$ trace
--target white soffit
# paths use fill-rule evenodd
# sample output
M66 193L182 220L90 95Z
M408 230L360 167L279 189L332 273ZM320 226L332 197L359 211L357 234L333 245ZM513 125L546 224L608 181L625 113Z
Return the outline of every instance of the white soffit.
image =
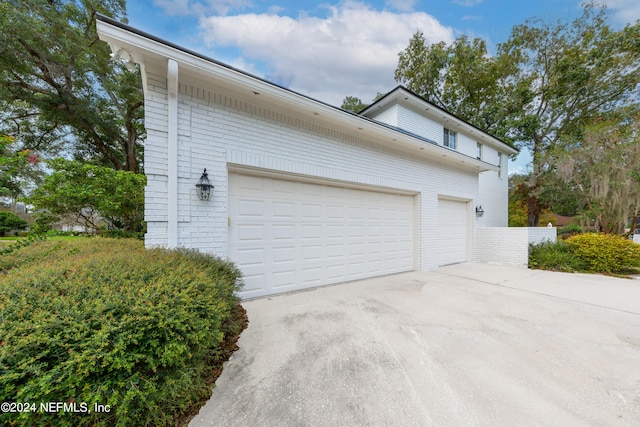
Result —
M142 68L159 67L165 71L169 57L179 63L181 80L189 79L203 83L205 88L209 86L257 106L270 107L296 117L334 129L389 147L401 150L411 155L472 172L497 171L499 167L407 134L364 117L353 114L258 78L196 53L178 47L111 19L100 16L97 22L97 31L100 39L108 43L114 52L125 50L131 57L134 62L141 64Z

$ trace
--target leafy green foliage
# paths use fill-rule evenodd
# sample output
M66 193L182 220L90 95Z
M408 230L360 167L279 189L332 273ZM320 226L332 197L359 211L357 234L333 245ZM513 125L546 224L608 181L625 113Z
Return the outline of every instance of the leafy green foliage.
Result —
M591 272L614 273L623 273L634 267L640 267L640 246L628 239L616 235L588 233L570 237L566 241L569 246L576 255L586 263L586 270Z
M530 246L529 257L529 267L559 271L624 274L640 266L640 246L630 240L620 236L608 234L587 233L575 235L555 243L547 242Z
M561 136L579 134L584 123L596 115L633 102L640 75L640 42L640 21L616 31L608 27L606 7L596 7L594 2L585 4L583 14L572 22L547 23L540 19L533 19L513 28L509 40L499 45L496 55L488 55L483 41L462 36L449 46L442 43L429 45L421 33L415 34L406 49L400 53L395 78L413 91L486 131L504 139L518 144L518 148L529 150L533 158L530 178L526 181L527 195L528 226L539 225L545 202L543 194L548 179L553 176L553 153Z
M358 113L367 107L368 105L362 102L360 98L353 96L346 96L340 108L344 110L349 111L354 113Z
M59 217L50 213L46 211L42 211L32 215L33 221L30 227L30 234L35 235L40 235L49 232L53 229L53 224L59 221L60 219Z
M4 236L8 232L14 230L24 230L28 225L27 221L21 218L15 214L11 212L4 211L0 211L0 236Z
M579 272L585 270L585 263L580 258L565 241L560 240L556 242L550 242L548 241L533 245L530 245L529 252L529 267L540 269L567 272Z
M38 181L41 173L38 167L40 160L39 155L28 149L18 149L15 139L10 136L0 134L0 196L9 196L15 198L23 194L24 186L26 181Z
M119 169L137 172L140 165L144 135L143 118L143 98L139 73L129 71L121 64L110 59L108 45L100 42L96 30L96 14L101 13L124 21L125 0L64 0L58 1L36 0L5 0L0 3L0 120L4 132L20 138L25 144L25 148L35 149L53 156L66 147L75 157ZM64 148L64 141L72 143Z
M523 200L514 199L510 196L508 206L508 227L527 227L527 208Z
M72 241L40 241L0 258L0 277L0 367L0 394L5 401L28 402L86 402L91 409L95 403L111 406L110 413L66 414L46 413L0 414L0 424L28 426L49 425L123 426L140 425L175 425L177 417L188 411L193 404L209 397L210 389L207 383L210 361L220 354L220 345L225 335L243 327L229 320L239 303L235 293L241 284L239 270L229 262L192 251L145 250L142 243L136 240L91 238Z
M508 140L510 127L509 116L523 107L516 97L509 98L507 91L511 88L507 76L513 73L512 63L493 56L488 55L485 41L479 38L470 39L465 34L455 40L451 45L441 42L434 44L428 43L423 33L418 32L413 35L407 48L400 53L395 75L395 79L412 91L444 109L492 134Z
M60 216L67 215L73 215L81 225L98 230L97 214L106 219L112 229L122 229L129 232L138 231L142 228L144 205L144 186L147 178L141 174L71 161L63 159L55 159L47 163L54 170L52 174L46 177L42 185L34 191L29 201L37 209L45 209L52 214Z
M640 181L637 176L640 169L640 103L631 107L617 109L609 113L601 115L586 124L579 135L562 138L554 155L559 175L574 188L574 192L586 207L587 215L597 219L598 227L605 233L622 233L627 225L628 218L636 216L640 208Z

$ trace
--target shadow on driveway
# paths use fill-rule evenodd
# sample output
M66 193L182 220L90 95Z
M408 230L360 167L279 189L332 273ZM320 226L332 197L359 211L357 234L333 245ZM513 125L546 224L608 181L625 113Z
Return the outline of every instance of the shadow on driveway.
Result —
M412 272L244 302L251 323L239 340L239 349L226 366L208 403L189 426L513 426L640 425L640 281L478 264L460 264L422 273Z

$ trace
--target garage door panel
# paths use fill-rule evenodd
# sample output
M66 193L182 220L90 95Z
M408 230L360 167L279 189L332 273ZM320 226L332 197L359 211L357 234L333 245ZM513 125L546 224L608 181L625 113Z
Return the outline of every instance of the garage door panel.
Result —
M255 292L260 292L263 288L264 278L264 274L251 274L244 271L243 268L243 278L244 284L243 291L244 293Z
M238 241L264 241L265 237L265 226L257 224L249 224L243 223L237 225L238 231Z
M282 242L294 241L296 238L297 232L295 224L289 224L273 224L271 227L273 241Z
M464 262L467 262L468 242L468 229L469 215L467 202L443 199L438 199L438 251L439 265L445 265Z
M304 182L298 182L265 177L247 177L240 174L230 174L229 206L230 218L230 256L244 273L246 285L241 295L245 297L258 296L380 275L412 270L414 259L413 197Z
M345 234L345 225L341 224L330 223L326 225L327 238L330 239L343 239Z
M264 213L265 209L265 204L263 201L252 199L244 199L239 201L239 209L242 213L240 218L253 217L262 217Z
M292 219L296 217L296 204L293 202L289 202L273 201L271 205L272 216L275 218ZM264 216L264 208L260 215L260 216Z
M295 262L297 255L297 248L294 246L287 246L283 247L275 246L272 249L272 260L274 264L282 263L287 262Z
M308 239L321 238L323 235L323 229L322 225L318 224L310 224L304 223L300 225L301 237L304 239Z
M287 287L291 288L295 287L296 281L297 276L295 271L289 270L284 271L274 271L271 275L273 279L273 287L281 289Z
M267 182L271 185L271 188L274 193L287 194L291 195L295 193L295 182L291 181L281 180L271 180ZM262 179L261 177L256 179Z
M305 219L311 219L316 220L323 216L323 212L322 205L315 203L306 203L301 203L302 207L302 217Z
M344 206L334 205L327 205L326 208L326 214L328 219L336 219L340 220L344 219L345 215L344 212L345 208Z

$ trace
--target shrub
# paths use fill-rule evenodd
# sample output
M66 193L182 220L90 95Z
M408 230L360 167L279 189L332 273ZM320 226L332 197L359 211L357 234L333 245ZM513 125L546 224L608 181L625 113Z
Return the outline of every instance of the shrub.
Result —
M550 242L548 241L537 244L530 245L529 252L529 267L541 269L568 272L575 272L584 271L585 263L575 254L570 246L564 241L561 240L556 242Z
M566 241L574 253L584 261L587 271L605 273L623 273L634 267L640 267L640 246L628 239L616 235L588 233L570 237Z
M192 251L144 250L143 244L137 240L92 238L72 241L42 241L0 257L0 395L3 401L26 402L75 402L81 411L85 402L91 411L95 404L110 405L109 413L0 413L0 425L22 425L152 426L174 425L179 417L211 394L208 381L211 359L221 352L219 348L228 328L239 328L230 319L239 304L235 293L241 284L239 270L229 262Z
M568 225L558 228L557 231L558 235L569 234L578 234L582 232L582 228L577 224L568 224Z
M0 236L5 236L6 233L15 230L21 230L25 229L28 225L27 221L21 218L15 214L11 212L4 211L0 211Z
M60 218L45 211L43 211L33 215L34 220L30 227L31 234L43 234L48 232L53 229L53 224L60 220Z

